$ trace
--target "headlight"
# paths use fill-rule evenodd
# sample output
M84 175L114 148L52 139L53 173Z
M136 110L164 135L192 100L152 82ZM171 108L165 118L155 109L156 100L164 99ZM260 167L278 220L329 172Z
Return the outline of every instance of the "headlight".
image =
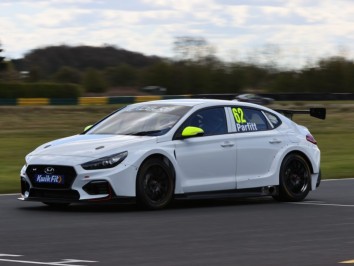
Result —
M22 168L20 174L21 172L21 176L24 176L26 172L27 166L27 162Z
M92 170L101 169L112 168L118 165L119 164L127 157L128 153L127 151L116 154L112 154L114 155L104 157L85 163L81 165L85 170Z

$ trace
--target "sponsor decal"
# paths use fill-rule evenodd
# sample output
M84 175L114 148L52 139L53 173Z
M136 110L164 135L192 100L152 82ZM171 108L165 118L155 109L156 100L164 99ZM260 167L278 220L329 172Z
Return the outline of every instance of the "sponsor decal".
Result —
M244 116L244 112L243 112L242 108L232 108L232 111L235 119L238 124L242 124L247 123L247 122Z
M236 128L237 132L242 132L257 131L257 125L254 123L248 123L243 125L239 124L236 124Z
M240 108L232 108L232 110L236 123L236 131L239 132L245 132L256 131L258 130L257 127L256 123L249 122L247 121L245 115L244 117L244 112L242 108L238 107Z
M64 183L64 179L63 176L59 175L47 175L37 174L35 177L35 179L36 183L40 183L57 184L62 184Z

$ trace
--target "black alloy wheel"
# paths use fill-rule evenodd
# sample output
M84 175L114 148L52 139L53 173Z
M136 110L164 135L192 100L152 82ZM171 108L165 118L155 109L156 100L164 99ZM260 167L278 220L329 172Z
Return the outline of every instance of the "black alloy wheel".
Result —
M301 155L297 154L288 154L284 159L281 166L280 172L280 176L279 195L273 196L276 200L283 201L287 201L294 202L303 200L306 197L310 190L311 182L311 173L310 168L307 162Z
M144 207L150 209L160 209L166 207L171 201L173 197L174 189L174 183L173 172L167 164L162 160L158 158L153 158L147 160L141 167L138 172L136 188L137 188L137 198L138 202Z

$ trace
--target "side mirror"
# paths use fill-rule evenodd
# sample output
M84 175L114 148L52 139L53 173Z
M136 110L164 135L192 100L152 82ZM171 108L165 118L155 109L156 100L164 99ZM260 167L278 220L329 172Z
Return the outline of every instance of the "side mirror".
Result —
M86 126L84 129L84 133L85 132L90 129L93 125L88 125L90 126Z
M181 136L182 134L182 138L187 138L192 137L203 136L204 134L204 130L198 127L189 126L185 128L184 127L184 131L183 129Z

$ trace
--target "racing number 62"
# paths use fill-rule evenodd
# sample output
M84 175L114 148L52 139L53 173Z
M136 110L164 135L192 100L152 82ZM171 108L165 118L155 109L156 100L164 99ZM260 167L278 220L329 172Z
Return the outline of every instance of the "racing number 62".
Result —
M232 108L232 111L235 119L237 123L241 124L243 123L247 123L247 122L244 118L244 113L242 109L240 108Z

